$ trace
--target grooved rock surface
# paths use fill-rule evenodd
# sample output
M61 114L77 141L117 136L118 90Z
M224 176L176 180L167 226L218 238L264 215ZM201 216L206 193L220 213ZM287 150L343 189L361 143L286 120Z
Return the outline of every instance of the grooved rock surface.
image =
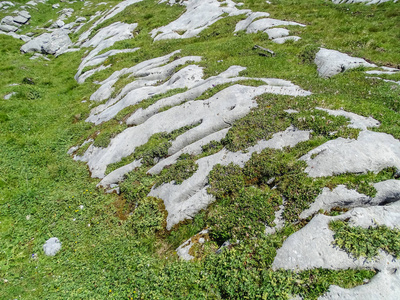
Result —
M95 47L82 61L75 76L75 78L79 83L83 83L86 79L88 77L94 73L93 71L88 74L81 76L84 68L97 65L103 62L110 56L120 53L134 52L139 48L131 49L115 50L111 50L105 53L97 55L102 51L110 47L116 43L116 42L132 38L133 36L132 31L137 27L137 23L132 24L128 24L120 22L117 22L99 30L94 37L82 44L81 47Z
M331 176L346 173L366 173L369 171L378 172L387 167L395 167L400 168L400 141L389 134L365 130L360 132L357 140L340 138L326 142L326 143L312 150L300 158L306 162L308 166L305 171L310 177L316 177Z
M224 17L223 14L228 14L228 17L250 12L249 10L240 10L235 7L236 3L230 0L226 0L222 2L215 0L188 0L181 3L186 6L186 11L179 18L165 26L157 28L151 31L151 35L154 40L173 39L189 38L197 35L202 31ZM223 2L224 6L220 6Z
M324 295L318 298L320 300L398 300L400 293L400 269L394 269L392 270L383 270L373 277L369 283L349 289L345 289L335 285L331 285L328 292Z
M319 211L321 209L328 211L335 207L350 208L357 207L361 207L386 204L400 200L400 180L386 180L386 181L375 183L374 186L377 191L376 196L372 198L363 194L361 194L354 190L349 190L343 185L339 185L331 191L329 188L324 188L321 194L316 198L315 202L311 204L309 208L305 210L300 214L300 218L304 219Z
M359 58L352 57L348 55L335 50L321 48L316 55L314 62L317 65L317 69L320 77L327 78L331 77L347 70L355 68L362 66L367 67L377 67L376 65L369 63L363 59Z
M274 134L270 140L265 141L261 141L252 147L248 148L246 152L231 152L224 149L215 154L197 160L198 168L194 174L179 185L177 185L173 182L164 184L156 188L153 188L149 195L163 199L165 207L168 212L167 223L167 229L170 230L173 226L181 221L194 217L200 210L204 209L216 199L213 196L207 193L208 183L208 175L212 169L217 164L226 165L233 163L243 167L254 152L260 153L264 149L268 148L281 149L287 146L293 146L302 141L305 141L309 139L310 132L297 130L290 127L286 131Z
M366 208L355 208L340 216L332 217L321 215L316 216L303 228L290 236L277 251L272 267L278 269L302 270L316 268L326 268L335 270L351 268L355 269L360 268L375 268L379 270L394 268L400 268L400 262L391 256L380 251L379 256L369 261L364 258L355 259L344 251L335 247L332 243L334 242L334 232L329 229L329 223L334 220L344 220L349 218L349 224L352 226L360 226L367 229L370 226L385 225L391 228L400 228L400 201L398 201L386 206L374 206Z

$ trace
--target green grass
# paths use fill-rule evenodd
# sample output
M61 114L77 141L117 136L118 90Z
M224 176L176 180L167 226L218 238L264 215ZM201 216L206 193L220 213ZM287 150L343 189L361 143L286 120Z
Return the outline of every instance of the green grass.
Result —
M355 138L359 131L346 128L347 120L315 110L316 106L350 111L379 120L382 125L374 130L388 133L400 139L400 87L380 80L366 79L362 69L351 70L328 79L318 78L313 59L319 46L335 49L387 66L400 66L399 6L391 2L376 6L354 5L337 5L321 0L274 0L268 5L264 1L246 0L244 7L271 13L271 17L301 22L308 25L303 28L291 26L291 33L303 37L299 42L280 45L272 43L264 33L250 34L243 32L233 33L236 23L246 16L226 17L202 32L196 38L153 42L148 33L154 28L168 24L184 11L184 6L157 5L158 1L144 0L97 27L104 27L116 21L139 24L132 39L118 42L112 48L140 48L137 52L114 56L107 62L111 67L95 74L80 86L73 79L85 50L64 54L49 61L28 59L32 54L19 54L23 42L4 35L0 37L0 162L0 298L61 299L254 299L284 299L297 294L306 299L317 299L332 283L344 287L353 287L372 277L376 272L369 270L334 271L318 269L302 272L274 271L270 268L276 252L288 236L305 224L293 225L301 211L308 207L323 187L335 188L339 183L371 196L375 194L372 183L393 178L396 169L389 168L377 174L351 174L315 179L308 178L298 158L320 144L338 137ZM94 82L104 80L115 71L149 59L168 54L180 48L180 56L199 55L206 77L215 76L234 64L246 67L240 76L287 79L314 94L306 97L263 95L256 98L258 106L245 117L235 122L224 140L205 145L201 154L195 157L185 156L155 177L146 173L156 160L165 156L172 141L190 127L153 136L132 155L108 167L109 172L136 159L142 159L143 166L128 174L121 186L121 194L106 194L95 186L99 180L91 178L86 165L72 160L66 153L70 147L80 144L89 137L95 137L95 146L106 147L112 137L127 127L119 124L136 110L150 105L161 98L185 91L179 88L146 100L119 113L114 119L99 126L84 122L93 106L87 100L98 87ZM243 169L233 165L215 167L209 177L210 191L216 198L215 202L192 219L181 222L170 231L165 231L166 213L162 200L146 197L153 185L174 180L179 183L196 171L195 160L215 153L224 147L232 151L243 150L291 125L314 131L311 139L291 149L267 150L252 156ZM357 256L374 256L378 248L398 255L397 232L383 227L359 230L341 223L335 225L337 244ZM78 16L88 17L105 6L83 6L83 2L62 2L56 11L50 7L58 1L50 0L31 12L32 20L20 33L41 33L48 20L57 18L57 10L72 6L76 11L70 20ZM180 262L175 252L177 246L204 228L209 228L211 241L198 251L195 262ZM284 217L288 221L282 230L268 237L263 236L265 225L272 225L274 214L281 202L281 195L286 198ZM43 243L54 235L62 241L62 249L55 257L45 257L42 248ZM212 250L227 239L240 239L240 243L216 256ZM260 56L254 45L269 48L277 54L273 57ZM199 99L211 97L225 86L218 86L205 92ZM121 78L115 86L115 93L134 78ZM90 23L70 38L76 42L80 33L90 28ZM289 108L299 110L298 114L289 115L283 111ZM11 100L3 100L3 96L16 91ZM398 74L381 77L398 80ZM246 81L241 84L256 85L260 82ZM0 19L9 13L1 10Z

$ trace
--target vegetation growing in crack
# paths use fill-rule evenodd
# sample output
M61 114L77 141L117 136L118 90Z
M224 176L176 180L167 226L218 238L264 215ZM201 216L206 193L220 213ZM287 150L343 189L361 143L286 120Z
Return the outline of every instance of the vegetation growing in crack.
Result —
M335 239L334 244L357 258L362 257L372 258L378 255L380 249L395 257L400 258L400 230L398 229L389 228L386 226L380 226L365 228L357 226L351 226L345 221L338 220L330 223L330 227L335 233L334 237Z
M337 128L324 127L312 140L284 153L271 153L274 157L284 159L281 165L275 165L267 161L253 172L250 167L230 173L224 178L214 175L214 179L229 181L229 177L244 180L244 192L233 185L227 190L215 189L221 196L209 209L165 232L161 228L165 212L159 200L146 198L157 177L145 174L156 156L165 155L165 144L171 139L159 137L142 149L141 155L149 164L130 173L121 185L122 195L109 195L96 188L98 181L90 178L86 166L71 160L65 153L71 146L80 144L100 129L104 131L96 142L104 146L130 113L140 107L130 107L102 127L95 127L83 121L91 109L85 102L97 87L93 82L103 80L115 71L182 48L181 56L200 54L206 77L217 75L233 65L247 67L240 76L288 79L314 94L308 97L296 98L266 95L257 99L259 106L248 118L238 121L222 143L213 142L206 146L202 155L211 155L224 146L233 151L242 150L295 123L305 129L312 127L312 115L322 123L327 116L313 111L316 106L350 111L379 120L382 124L376 131L386 132L400 139L399 86L376 79L368 79L358 70L346 72L328 80L316 77L316 68L312 62L317 47L333 48L383 65L397 67L400 60L398 31L399 5L389 2L377 6L337 5L319 0L277 0L270 4L260 1L244 0L244 8L271 12L271 17L302 22L309 26L302 28L291 28L291 34L300 34L302 41L281 45L273 44L265 33L247 34L243 32L233 33L236 23L246 16L226 17L201 33L199 38L153 42L149 35L150 29L167 24L178 17L185 8L181 6L158 5L152 0L145 0L99 26L104 27L116 21L139 24L132 39L116 43L113 48L142 48L136 52L115 56L109 69L95 74L81 86L73 78L86 49L45 60L30 60L31 54L20 54L18 50L24 42L0 34L0 54L2 61L0 83L0 145L0 212L1 226L0 277L4 282L2 289L5 298L27 297L40 299L45 297L77 299L86 298L207 298L285 298L289 295L298 295L308 299L317 299L332 283L344 287L352 287L374 276L374 271L338 271L316 270L297 273L286 271L272 271L270 267L277 249L287 237L301 226L288 224L276 236L258 237L263 230L258 219L249 217L259 228L253 232L240 228L231 229L239 216L234 209L239 198L252 191L257 195L282 192L286 187L299 194L288 201L286 217L290 221L297 221L298 213L307 206L320 188L343 184L370 196L376 192L369 184L392 178L395 171L389 169L382 173L361 175L347 174L310 181L303 176L304 165L296 163L297 158L311 149L335 137L357 137L358 131L345 128L339 119L330 119ZM180 263L173 252L177 246L206 227L217 224L226 229L214 232L220 236L241 237L241 243L226 249L219 255L198 252L200 261L193 263ZM32 20L19 32L39 34L51 24L46 21L58 18L57 10L50 7L56 2L49 1L31 10ZM60 9L71 7L75 10L71 20L78 16L90 17L98 10L105 10L109 6L96 6L101 0L93 0L93 6L84 7L82 2L60 2ZM45 257L42 251L44 241L53 236L59 237L64 247L56 257ZM256 43L277 53L274 57L262 57L253 48ZM282 113L287 108L298 109L305 121L294 120L299 116ZM92 24L87 24L76 34L70 35L73 41ZM258 174L274 175L275 179L271 184ZM273 204L265 214L267 220L277 208ZM34 86L22 82L25 77L33 78ZM399 80L399 75L382 75L386 79ZM3 96L13 92L18 93L9 100L3 100ZM227 213L219 223L217 211ZM376 233L362 232L367 239ZM357 248L358 241L350 240L350 244ZM0 12L1 20L10 10ZM328 136L330 130L339 132ZM333 21L326 27L326 19ZM276 121L274 127L267 124Z

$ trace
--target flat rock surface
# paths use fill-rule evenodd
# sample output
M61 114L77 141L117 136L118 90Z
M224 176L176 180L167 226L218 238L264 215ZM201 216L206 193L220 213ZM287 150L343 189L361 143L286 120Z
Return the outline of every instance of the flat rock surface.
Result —
M345 289L335 285L331 285L328 292L324 295L318 298L320 300L398 300L400 293L400 269L394 269L392 270L383 270L373 277L369 283L349 289Z
M376 67L376 65L369 63L363 59L359 58L352 57L344 53L339 52L339 51L322 48L317 52L314 62L317 66L318 73L320 77L327 78L331 77L347 70L363 66L364 67Z
M349 219L349 223L353 226L360 226L364 228L377 225L385 225L391 228L400 228L400 200L394 203L386 206L376 206L365 208L355 208L340 216L332 217L318 214L303 228L290 236L277 251L273 264L273 269L278 269L303 270L317 268L324 268L336 270L351 268L355 269L360 268L375 268L379 270L394 268L400 268L400 262L389 255L381 252L378 257L371 260L367 260L363 258L356 259L344 251L334 246L334 233L329 227L329 223L334 220L342 220Z
M314 177L332 176L347 173L366 173L369 171L378 172L388 167L395 167L400 168L400 141L389 134L365 130L361 132L356 140L340 138L330 141L312 150L299 159L306 161L307 165L305 171L309 176Z

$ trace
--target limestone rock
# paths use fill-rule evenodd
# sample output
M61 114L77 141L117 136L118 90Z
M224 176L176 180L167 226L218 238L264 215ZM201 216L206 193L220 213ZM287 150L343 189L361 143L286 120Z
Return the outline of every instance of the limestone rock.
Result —
M334 217L319 215L315 216L307 225L297 232L291 235L284 243L281 248L277 250L277 254L272 265L273 269L277 269L281 268L293 270L302 270L316 268L326 268L335 270L351 268L355 269L360 268L374 268L381 270L400 267L400 262L391 256L381 251L378 257L371 260L367 260L363 258L356 259L342 250L333 245L334 239L334 232L329 229L329 223L334 220L344 220L349 219L350 226L360 226L367 229L370 226L385 225L391 228L400 228L400 200L387 206L376 206L364 208L355 208L344 214Z
M173 182L164 184L156 188L153 188L149 195L163 199L165 207L168 212L167 223L167 229L170 229L174 225L186 219L189 219L196 215L200 210L204 209L216 199L207 193L208 181L208 174L216 164L227 165L231 163L244 167L245 163L249 160L254 152L260 153L264 149L268 148L281 149L287 146L293 146L299 142L304 141L309 139L309 132L296 130L289 127L286 131L274 134L271 140L261 141L252 147L248 148L246 152L231 152L224 149L215 154L197 160L198 168L196 172L189 178L185 180L182 184L177 185Z
M346 173L365 173L369 171L378 172L387 167L395 167L400 168L400 141L389 134L365 130L360 132L357 140L340 138L326 142L326 143L312 150L299 159L306 161L308 167L304 170L309 176L314 177L331 176Z
M137 27L137 23L132 24L128 24L120 22L117 22L99 30L94 37L84 43L83 43L81 47L95 47L82 61L74 78L80 83L81 83L85 80L80 78L81 73L85 67L92 66L96 65L104 61L108 56L113 55L120 53L127 52L127 50L113 50L113 52L109 52L98 56L99 53L115 44L116 42L132 38L133 36L132 31ZM137 48L133 50L134 52Z
M362 66L367 67L376 67L376 65L369 63L363 59L359 58L352 57L348 55L335 50L321 48L316 55L314 62L317 66L317 69L320 77L327 78L331 77L347 70L355 68Z
M50 33L45 33L33 39L21 47L21 51L26 53L31 52L42 52L42 53L55 55L56 53L61 52L69 47L72 43L68 35L68 32L62 29L58 29Z
M272 42L279 44L283 44L287 41L293 41L295 42L301 39L300 37L296 36L288 36L284 37L278 38L272 40Z
M383 270L373 277L369 283L349 289L345 289L335 285L331 285L328 292L324 295L318 298L320 300L395 300L399 299L400 291L400 269L394 269L392 270Z
M231 0L227 0L223 2L225 6L221 6L222 2L215 0L188 0L181 3L186 6L186 11L176 20L168 24L168 25L157 28L151 31L151 36L155 41L165 39L175 39L188 38L196 36L202 31L221 19L223 14L227 14L228 16L232 16L250 12L251 11L239 10L235 7L236 3Z
M48 239L43 246L43 249L45 253L45 255L50 256L54 256L58 252L61 250L61 243L58 238L54 237L53 237L49 239Z
M371 117L365 117L355 114L356 113L347 112L343 110L333 110L316 107L316 109L324 111L334 116L343 116L349 119L350 119L350 123L347 127L354 128L364 130L366 130L371 127L378 127L380 126L380 122Z
M18 27L10 25L9 25L4 24L0 25L0 30L6 32L14 32L18 30Z
M343 185L339 185L331 191L329 188L324 188L321 194L316 198L315 202L311 204L309 208L305 210L300 214L300 218L304 219L319 211L321 209L329 212L332 208L337 207L347 208L362 207L377 205L383 205L400 200L400 180L386 180L386 181L375 183L374 186L377 191L376 197L371 198L354 190L349 190Z

